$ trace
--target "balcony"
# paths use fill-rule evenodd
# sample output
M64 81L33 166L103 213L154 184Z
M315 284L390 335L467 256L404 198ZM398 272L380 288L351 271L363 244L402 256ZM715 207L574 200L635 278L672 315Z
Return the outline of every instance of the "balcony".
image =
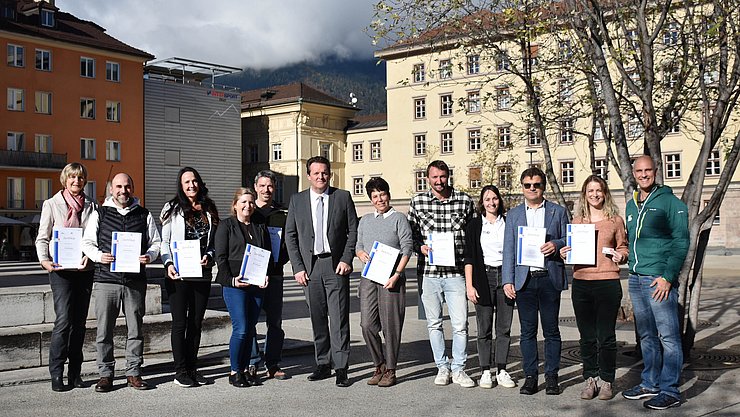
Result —
M7 166L33 168L45 168L62 169L67 163L67 154L60 154L36 152L17 151L11 150L0 150L0 166Z

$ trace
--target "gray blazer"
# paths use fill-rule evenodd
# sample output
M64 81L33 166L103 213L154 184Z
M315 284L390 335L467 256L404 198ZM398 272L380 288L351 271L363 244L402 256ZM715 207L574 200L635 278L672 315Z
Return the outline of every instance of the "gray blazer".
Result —
M332 253L332 258L334 269L340 261L352 265L357 237L358 220L353 200L347 191L331 187L327 190L329 195L328 204L327 234ZM311 210L310 194L309 190L305 190L291 197L285 229L285 241L294 274L305 270L310 275L313 265L314 232Z
M545 214L546 242L552 241L556 246L556 251L550 256L545 258L545 265L550 279L557 290L567 289L568 285L563 261L559 255L560 249L564 246L567 232L568 216L564 207L546 200L545 205ZM507 212L504 242L502 272L503 284L514 284L517 292L525 285L530 267L516 265L516 251L518 226L527 226L526 209L526 202Z
M35 243L37 255L39 261L52 261L49 249L49 244L54 226L63 227L67 214L67 204L60 190L49 199L44 201L41 213L38 233ZM83 211L82 209L80 225L84 229L90 216L98 207L97 203L86 196ZM92 261L89 268L92 269Z

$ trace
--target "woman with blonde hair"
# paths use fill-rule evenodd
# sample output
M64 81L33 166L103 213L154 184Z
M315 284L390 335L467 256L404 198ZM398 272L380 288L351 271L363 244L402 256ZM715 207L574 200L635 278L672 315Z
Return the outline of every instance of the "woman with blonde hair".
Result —
M616 367L616 356L617 350L615 328L617 314L621 304L622 290L619 278L619 264L626 262L628 254L625 224L618 211L605 181L596 175L590 175L583 184L576 212L572 224L594 224L596 232L596 265L574 265L571 296L580 335L580 351L583 363L583 376L586 381L581 393L581 398L587 400L597 397L602 400L612 399ZM561 258L566 259L571 246L564 246L560 252Z
M79 163L70 163L65 166L59 176L63 189L43 203L38 233L35 243L38 258L42 267L48 272L56 318L51 336L49 351L49 369L53 391L65 391L72 388L82 388L86 386L80 376L83 359L82 349L85 338L85 329L93 283L94 265L86 256L81 256L79 268L63 268L54 261L50 248L54 228L79 228L84 229L90 216L97 208L97 203L83 192L88 178L86 167ZM63 383L64 365L68 359L68 385Z

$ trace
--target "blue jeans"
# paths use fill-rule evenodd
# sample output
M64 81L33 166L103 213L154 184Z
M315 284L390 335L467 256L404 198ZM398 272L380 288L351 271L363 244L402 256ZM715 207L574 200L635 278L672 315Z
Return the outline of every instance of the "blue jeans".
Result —
M521 290L517 291L515 300L517 305L521 329L520 344L522 355L522 365L526 376L537 376L539 359L537 343L538 321L538 315L541 323L544 337L545 371L546 376L557 376L560 364L561 347L562 343L559 328L559 312L561 296L561 292L555 288L549 276L535 278L530 275Z
M229 345L230 361L231 372L243 371L248 368L253 340L256 336L256 327L262 303L263 294L263 290L255 286L250 286L245 288L223 287L223 297L231 318L232 324L232 332Z
M445 343L443 327L443 301L447 304L452 330L452 358L451 371L456 372L464 369L467 356L467 332L468 324L467 320L468 308L466 295L465 280L463 276L436 278L424 277L422 299L424 306L430 342L437 368L449 367L448 358L445 352Z
M680 400L679 382L683 361L683 357L678 314L678 290L674 285L670 291L667 299L661 302L656 301L651 297L656 287L649 287L658 276L642 276L630 274L629 279L629 293L632 301L637 331L640 340L644 366L641 376L641 386L646 389L666 394Z

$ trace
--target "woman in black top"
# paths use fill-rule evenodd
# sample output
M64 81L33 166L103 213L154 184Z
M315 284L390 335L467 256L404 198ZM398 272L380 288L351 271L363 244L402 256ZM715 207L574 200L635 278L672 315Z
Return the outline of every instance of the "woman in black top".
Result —
M229 345L231 370L228 383L236 387L246 387L260 384L259 378L255 375L244 375L249 364L252 342L256 335L256 325L259 317L263 296L263 289L267 284L267 278L262 288L241 281L240 269L247 243L270 251L270 239L266 226L251 222L251 217L255 210L256 193L251 188L239 188L235 193L232 205L232 217L227 218L219 224L216 234L216 259L218 266L217 282L223 286L223 297L232 320L232 333Z

